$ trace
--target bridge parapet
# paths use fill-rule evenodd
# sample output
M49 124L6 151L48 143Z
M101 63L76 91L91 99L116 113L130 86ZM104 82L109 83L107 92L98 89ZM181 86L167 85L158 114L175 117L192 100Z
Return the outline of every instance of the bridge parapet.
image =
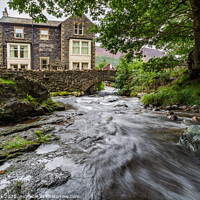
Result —
M47 87L50 92L63 91L71 91L76 90L85 92L86 91L91 87L97 83L101 81L114 81L116 76L116 71L110 70L86 70L80 71L81 70L52 71L36 71L30 70L20 71L4 70L0 70L0 79L2 74L8 74L12 76L18 75L23 76L26 78L34 79L42 84L46 87Z

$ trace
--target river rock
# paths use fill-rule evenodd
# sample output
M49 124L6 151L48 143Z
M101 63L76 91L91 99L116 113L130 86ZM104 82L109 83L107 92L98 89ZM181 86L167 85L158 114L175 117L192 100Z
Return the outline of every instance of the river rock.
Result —
M200 109L200 106L199 105L195 105L190 108L194 110Z
M179 106L179 109L182 110L186 110L187 108L187 106Z
M177 105L172 105L172 109L174 110L178 110L179 108L179 106Z
M115 107L128 107L126 103L119 103L114 106Z
M146 93L137 93L137 97L139 98L143 97Z
M178 118L178 117L174 115L170 115L169 117L168 115L168 119L173 120L177 120Z
M199 117L195 116L191 119L194 121L199 122L200 121Z
M166 110L173 110L172 106L166 106Z
M180 136L179 144L188 149L192 149L190 150L200 153L200 125L194 125L187 127L181 137Z

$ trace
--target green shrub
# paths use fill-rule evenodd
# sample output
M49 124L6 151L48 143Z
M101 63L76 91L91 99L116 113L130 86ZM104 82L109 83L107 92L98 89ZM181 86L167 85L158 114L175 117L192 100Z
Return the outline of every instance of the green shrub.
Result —
M98 91L103 90L104 90L104 84L102 80L101 82L97 84L97 89Z
M159 106L163 105L163 106L175 104L182 105L187 105L191 106L196 104L199 105L200 105L200 92L199 87L200 89L200 83L197 81L187 81L185 80L184 84L180 85L179 86L180 82L179 81L172 86L159 89L157 93L151 94L147 94L143 96L141 100L144 105L148 105L151 104L155 106Z
M15 84L15 82L11 80L5 79L0 78L0 83L7 84L13 84L11 85Z

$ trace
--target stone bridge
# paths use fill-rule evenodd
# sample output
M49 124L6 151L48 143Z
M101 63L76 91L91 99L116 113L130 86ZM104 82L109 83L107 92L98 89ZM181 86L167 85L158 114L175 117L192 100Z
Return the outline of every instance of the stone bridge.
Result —
M116 71L108 70L85 70L81 71L75 70L76 71L71 70L63 71L34 71L30 70L24 71L16 71L4 70L0 70L0 77L1 79L1 74L5 74L20 75L25 77L26 78L30 78L40 82L41 83L45 86L47 87L50 92L63 91L72 91L74 90L86 92L89 89L94 85L102 81L114 81L116 76Z

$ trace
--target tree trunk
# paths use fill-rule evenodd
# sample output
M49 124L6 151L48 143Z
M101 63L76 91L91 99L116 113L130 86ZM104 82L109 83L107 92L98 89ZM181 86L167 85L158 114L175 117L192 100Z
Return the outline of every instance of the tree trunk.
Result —
M192 70L192 74L196 76L200 76L200 0L189 0L192 8L193 17L194 21L194 37L195 43L194 52L192 54L193 61L192 66L190 66ZM190 54L189 56L191 56Z

